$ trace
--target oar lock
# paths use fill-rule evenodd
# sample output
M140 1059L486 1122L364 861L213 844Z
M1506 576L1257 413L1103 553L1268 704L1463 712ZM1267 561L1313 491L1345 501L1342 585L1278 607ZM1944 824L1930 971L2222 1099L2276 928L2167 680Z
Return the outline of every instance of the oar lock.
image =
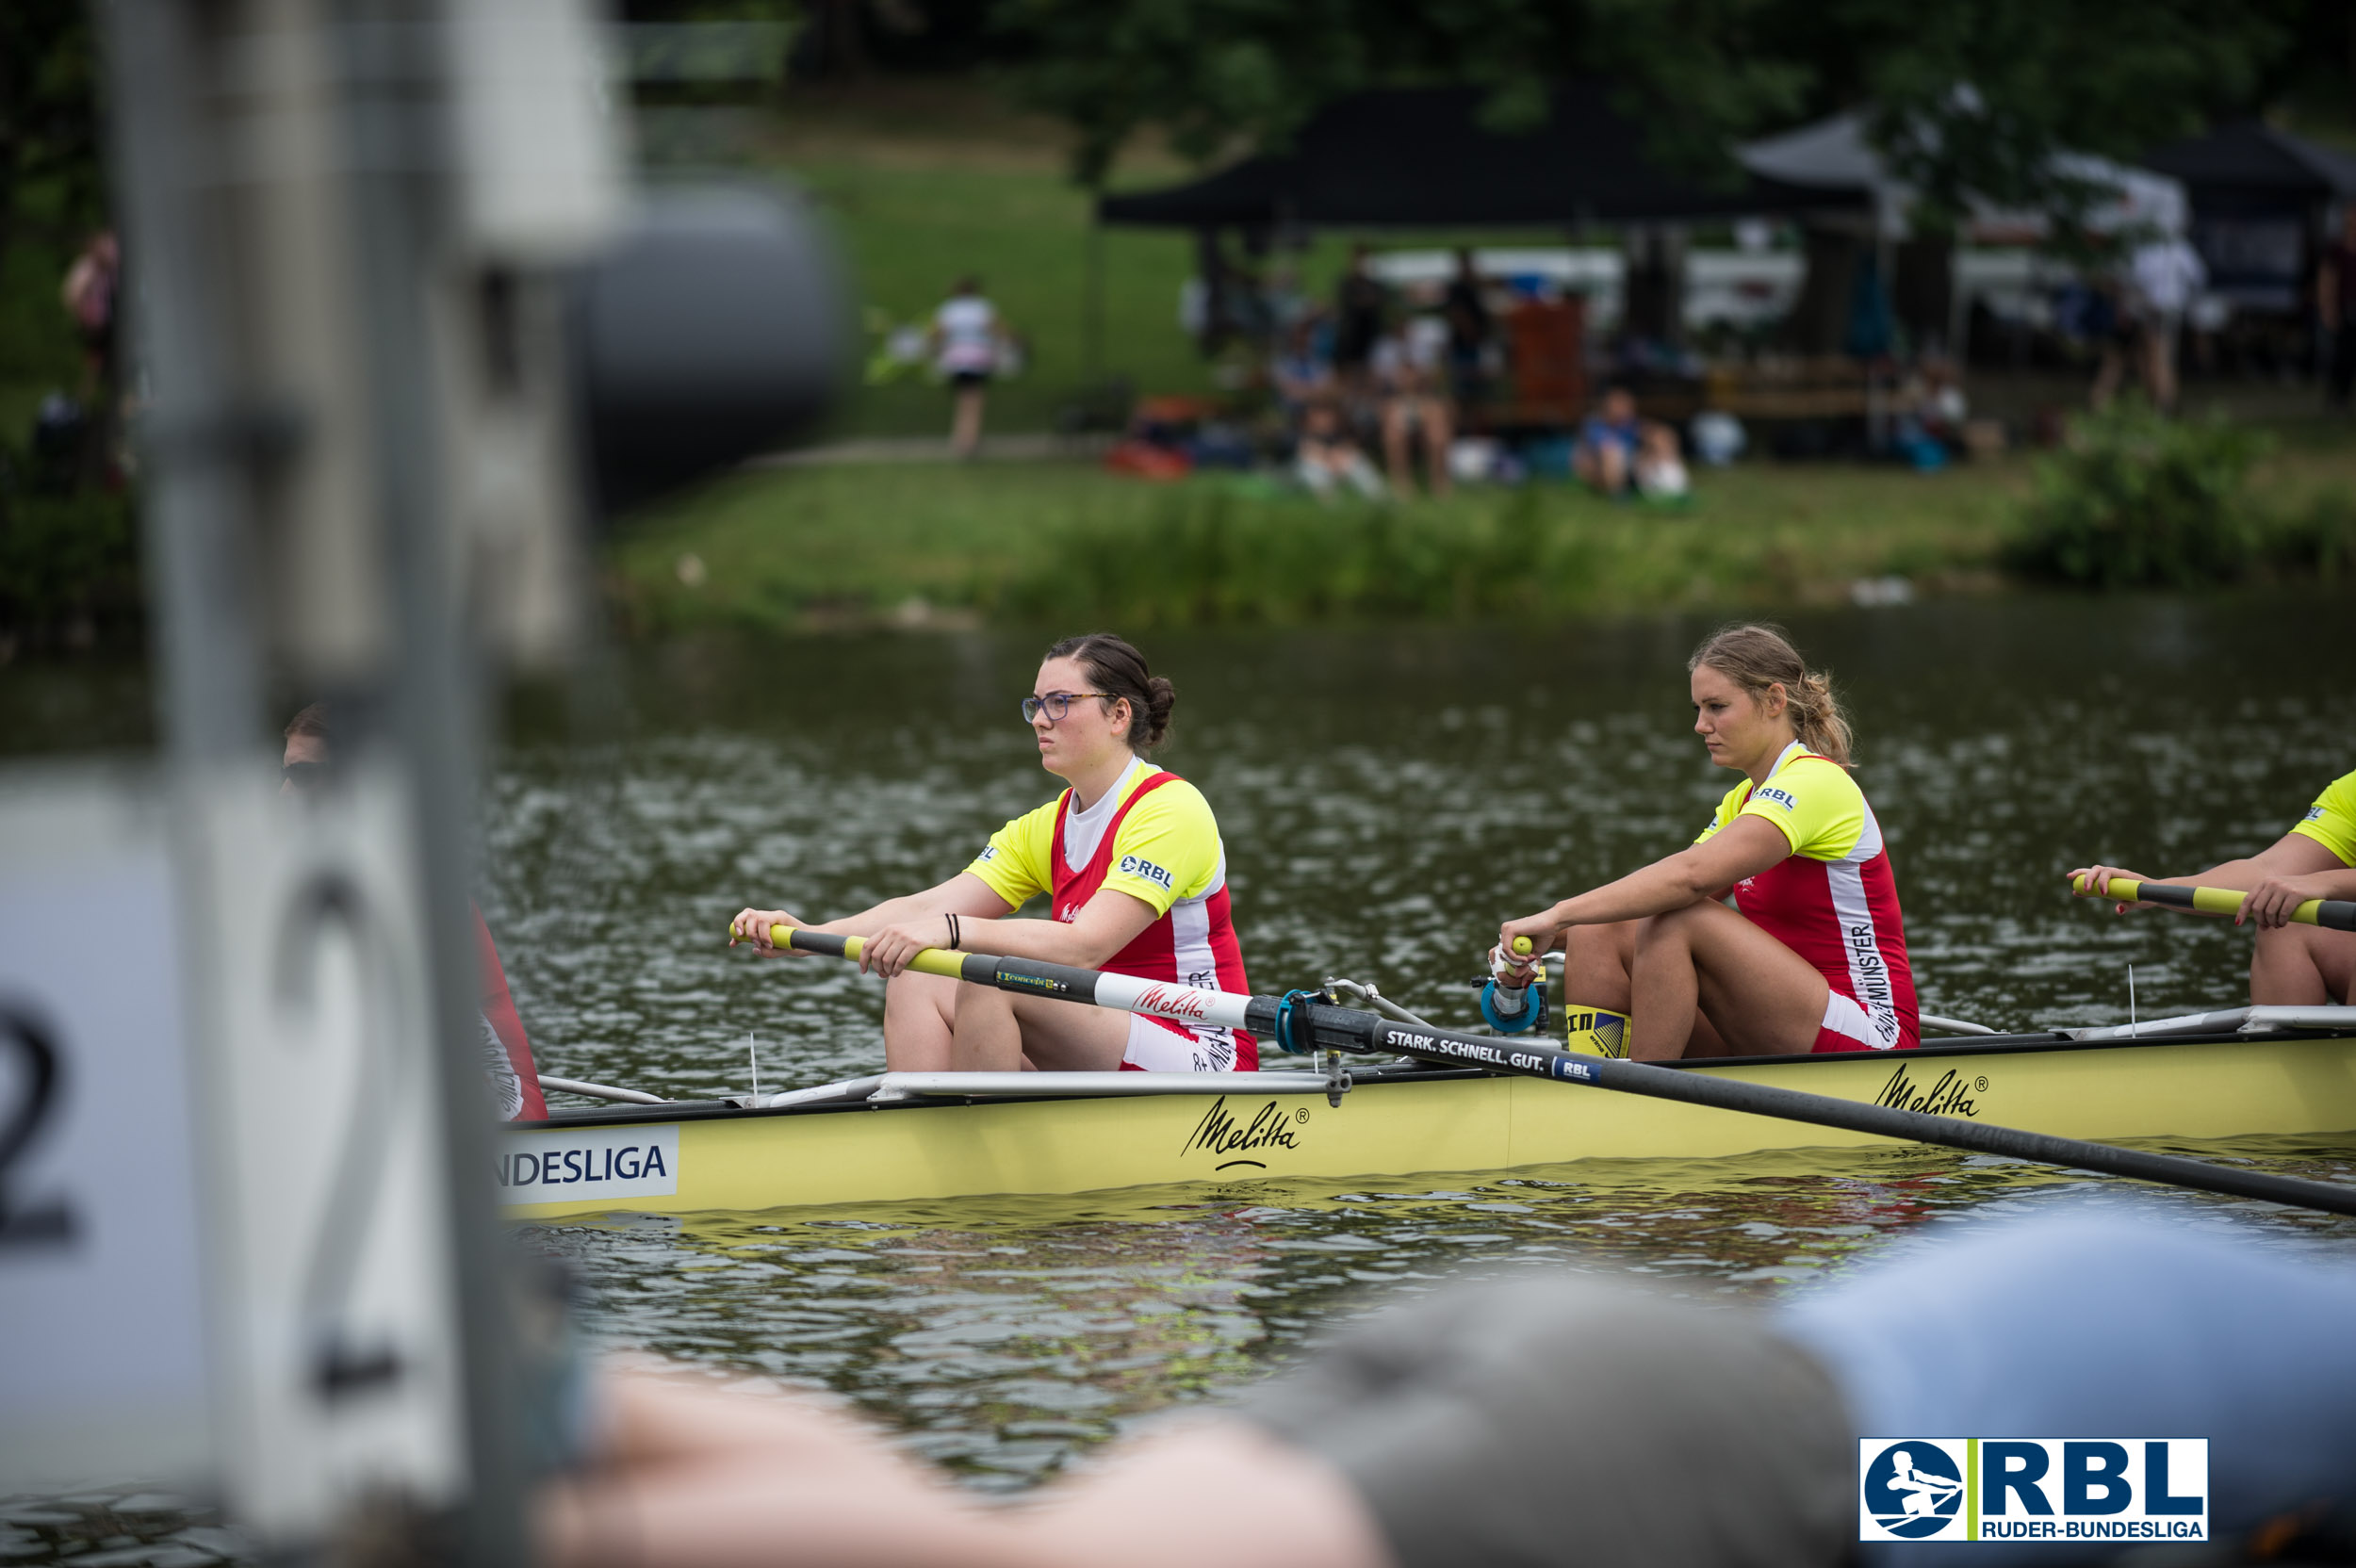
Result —
M1334 991L1329 989L1296 989L1285 992L1278 1001L1273 1036L1276 1046L1284 1053L1309 1056L1317 1061L1324 1074L1329 1105L1338 1108L1342 1096L1350 1090L1352 1080L1340 1050L1319 1047L1316 1039L1311 1005L1340 1005Z

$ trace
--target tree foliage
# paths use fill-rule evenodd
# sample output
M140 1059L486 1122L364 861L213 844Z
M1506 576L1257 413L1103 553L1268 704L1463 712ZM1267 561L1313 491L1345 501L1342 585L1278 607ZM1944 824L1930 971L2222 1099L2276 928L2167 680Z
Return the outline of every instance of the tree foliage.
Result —
M26 194L39 188L48 197L49 209L69 223L90 220L100 209L97 72L90 12L86 0L6 0L0 7L0 256L20 231Z
M1098 184L1122 147L1151 126L1197 161L1278 148L1325 103L1365 88L1433 82L1483 83L1499 128L1541 112L1546 82L1596 76L1616 84L1619 106L1645 122L1657 156L1691 174L1725 172L1731 139L1787 127L1808 116L1871 105L1873 133L1937 217L1959 212L1967 189L2007 203L2052 207L2070 194L2048 162L2057 146L2128 155L2251 104L2322 0L1002 0L999 22L1030 45L1016 84L1029 103L1063 118L1075 131L1074 174Z

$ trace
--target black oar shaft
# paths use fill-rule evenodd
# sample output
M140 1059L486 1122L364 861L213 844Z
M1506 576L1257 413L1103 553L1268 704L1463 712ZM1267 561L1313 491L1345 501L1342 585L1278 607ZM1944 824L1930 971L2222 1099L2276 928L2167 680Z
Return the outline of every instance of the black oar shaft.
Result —
M2356 1187L2240 1169L2180 1156L2154 1153L1726 1078L1688 1069L1588 1055L1547 1042L1454 1032L1399 1022L1370 1012L1320 1003L1301 1003L1284 1018L1287 1046L1366 1054L1396 1054L1428 1061L1552 1079L1734 1112L1758 1115L2336 1214L2356 1216ZM926 950L924 971L1020 994L1091 1003L1105 977L1097 971L1034 960ZM1275 1037L1287 1008L1277 998L1252 997L1243 1001L1241 1025L1263 1037ZM795 929L793 947L850 956L844 938Z

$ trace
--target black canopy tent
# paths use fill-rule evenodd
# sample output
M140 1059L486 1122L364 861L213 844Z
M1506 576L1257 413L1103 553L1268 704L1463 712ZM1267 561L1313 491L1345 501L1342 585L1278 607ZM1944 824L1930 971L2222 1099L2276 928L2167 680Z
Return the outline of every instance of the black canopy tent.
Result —
M2212 287L2247 308L2293 314L2304 309L2306 281L2328 205L2356 200L2356 159L2254 120L2222 126L2204 136L2169 144L2141 160L2146 165L2184 184L2192 211L2192 238L2209 267Z
M1304 125L1290 155L1253 157L1184 187L1100 198L1096 217L1105 224L1203 228L1564 228L1591 222L1663 222L1853 205L1853 200L1735 171L1720 185L1669 171L1650 153L1643 126L1612 106L1605 86L1588 81L1551 89L1546 120L1527 131L1501 131L1481 123L1486 90L1465 87L1374 90L1335 102Z
M1321 229L1572 229L1592 223L1669 224L1743 216L1849 210L1864 204L1855 193L1802 188L1732 167L1722 181L1702 180L1669 169L1651 152L1644 126L1612 106L1609 86L1589 80L1549 89L1545 119L1527 130L1497 130L1482 122L1488 91L1474 86L1383 90L1355 95L1325 106L1300 131L1289 153L1252 157L1186 186L1099 198L1099 224L1192 229L1201 237L1215 317L1225 270L1217 236L1237 230L1258 250L1274 235ZM1646 269L1645 297L1672 311L1679 291L1665 250ZM1091 348L1101 339L1093 318L1084 334Z
M2356 195L2356 159L2255 120L2222 126L2207 135L2169 144L2141 160L2146 166L2183 181L2196 208L2205 205L2218 211L2306 211L2315 205Z

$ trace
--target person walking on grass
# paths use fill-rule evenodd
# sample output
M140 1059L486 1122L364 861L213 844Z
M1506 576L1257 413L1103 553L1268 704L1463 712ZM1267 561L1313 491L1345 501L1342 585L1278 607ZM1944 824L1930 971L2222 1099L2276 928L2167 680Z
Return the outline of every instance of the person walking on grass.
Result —
M982 296L980 279L969 274L957 281L950 298L938 308L927 335L937 367L951 385L955 397L951 442L953 453L961 460L974 457L980 440L988 383L999 367L1002 351L1009 337L992 304Z

